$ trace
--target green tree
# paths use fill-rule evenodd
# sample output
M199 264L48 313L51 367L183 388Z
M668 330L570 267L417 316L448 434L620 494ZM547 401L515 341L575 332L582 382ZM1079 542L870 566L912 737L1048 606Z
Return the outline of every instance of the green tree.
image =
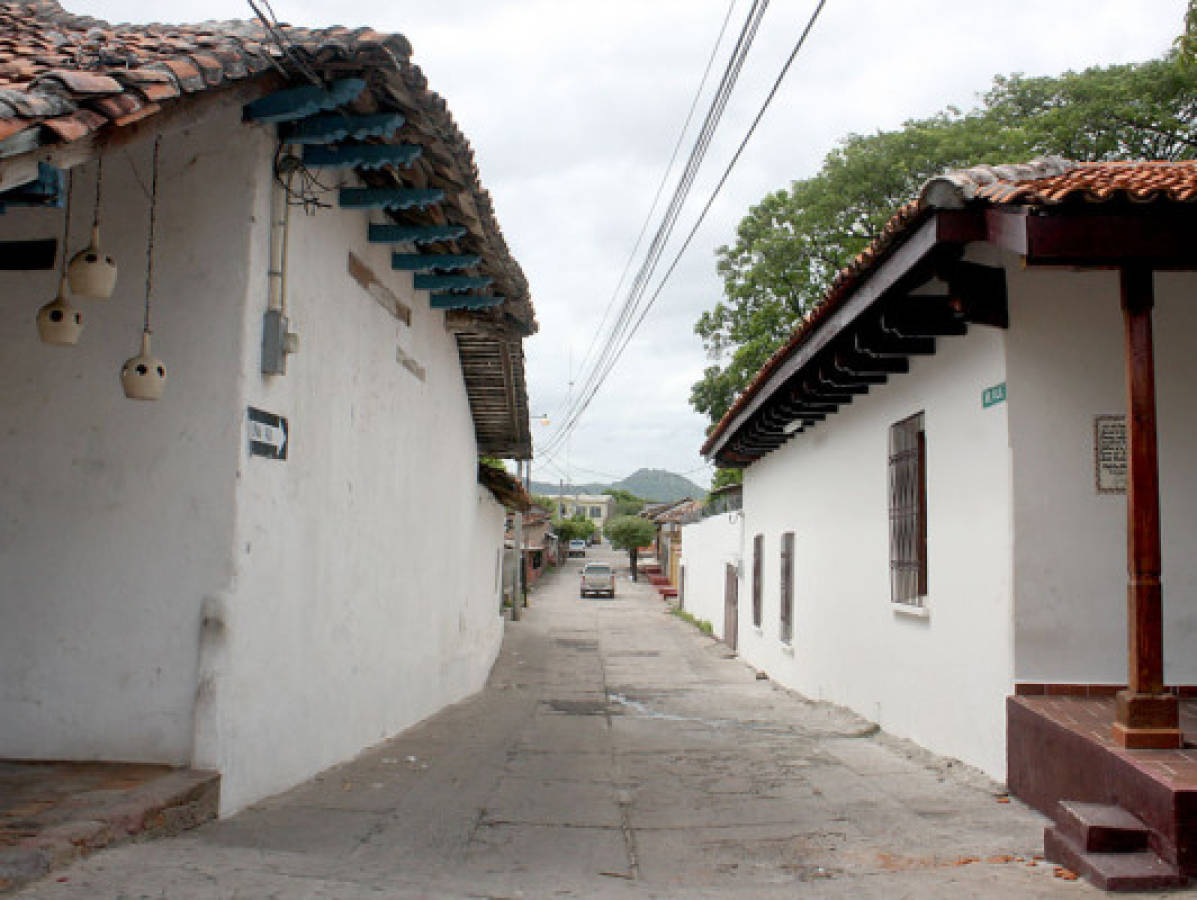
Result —
M1197 0L1189 0L1184 19L1184 30L1174 43L1182 65L1189 67L1197 63Z
M633 581L637 581L637 557L639 548L649 545L655 536L655 527L650 520L636 516L627 515L614 517L606 523L605 532L614 549L624 549L628 551L630 567Z
M711 493L725 486L743 484L743 470L736 468L718 468L715 475L712 480L710 489Z
M594 522L582 516L577 515L568 519L556 519L553 523L553 530L560 540L566 542L573 540L588 540L594 533L595 527Z
M645 505L645 500L624 489L612 488L604 491L603 493L612 497L615 501L614 516L637 515Z
M978 164L1020 161L1048 153L1085 161L1125 158L1176 159L1197 157L1197 67L1182 67L1174 54L1163 59L1048 77L998 76L976 109L966 112L951 107L930 118L906 122L898 131L848 136L827 155L818 174L765 196L740 222L734 242L717 250L717 269L724 282L724 297L700 316L695 328L712 363L691 390L690 405L716 423L772 353L786 341L803 316L821 299L836 273L872 241L898 207L916 195L924 180L945 170Z
M557 512L557 501L552 497L541 494L532 494L532 501L534 506L538 507L546 512L551 516L555 516Z

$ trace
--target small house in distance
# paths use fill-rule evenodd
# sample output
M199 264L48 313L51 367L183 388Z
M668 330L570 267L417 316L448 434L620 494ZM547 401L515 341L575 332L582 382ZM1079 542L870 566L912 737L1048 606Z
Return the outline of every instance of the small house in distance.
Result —
M726 530L740 546L728 559L736 578L687 585L688 606L697 590L734 593L739 650L750 662L805 694L848 706L892 732L980 767L1057 821L1046 839L1051 856L1107 885L1160 886L1197 871L1197 821L1176 798L1197 796L1197 751L1182 749L1197 677L1197 517L1197 428L1197 354L1197 162L1084 163L1044 158L1025 165L975 167L930 180L917 199L897 212L876 241L834 280L824 300L764 367L712 432L702 451L723 466L744 467L742 523ZM1086 809L1122 806L1141 821L1155 861L1125 863L1164 880L1117 880L1079 843Z
M478 456L530 457L522 340L537 330L526 280L509 252L465 137L419 70L404 36L348 28L268 30L256 22L118 26L65 11L51 0L0 5L0 272L3 399L0 576L0 758L163 763L218 772L226 815L352 756L482 687L500 647L504 507L479 479Z

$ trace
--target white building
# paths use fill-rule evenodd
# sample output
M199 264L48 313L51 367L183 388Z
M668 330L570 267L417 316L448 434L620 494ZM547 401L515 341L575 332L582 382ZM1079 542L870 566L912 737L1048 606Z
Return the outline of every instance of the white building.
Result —
M477 480L478 454L525 458L530 454L521 339L536 330L526 285L503 240L464 139L415 66L404 38L366 31L286 29L299 54L284 58L255 25L108 28L105 49L84 36L97 22L31 3L17 43L50 31L81 48L77 72L0 49L0 62L34 66L21 109L0 123L0 276L5 422L0 482L0 758L151 761L220 771L223 813L230 813L404 729L482 686L502 641L499 583L504 509ZM68 257L88 244L102 163L100 251L115 258L120 269L112 299L69 298L85 325L75 345L40 343L34 314L56 294L61 247L69 191ZM118 371L137 350L147 314L155 353L168 369L164 393L155 403L126 399ZM298 335L298 352L270 334L275 323ZM151 211L154 219L150 304L145 304ZM325 83L310 85L293 59Z
M712 433L702 451L723 465L745 467L743 514L725 514L686 528L685 606L725 635L724 603L732 604L740 654L771 677L808 695L849 707L889 731L979 767L1000 780L1007 776L1007 697L1047 692L1106 694L1131 681L1130 695L1113 728L1123 747L1177 746L1176 691L1197 682L1197 520L1196 431L1197 219L1197 163L1079 164L1047 159L1030 165L966 170L929 182L917 204L902 208L873 246L837 278L826 299L763 369ZM1135 421L1147 423L1142 374L1151 362L1150 325L1154 302L1163 626L1151 627L1150 550L1138 553L1131 608L1144 616L1136 655L1128 661L1127 479L1135 496L1136 465L1127 466L1128 379L1139 401ZM1147 484L1135 523L1136 547L1150 544L1144 519L1153 489ZM1124 319L1137 329L1129 378ZM1129 446L1147 448L1146 428L1131 424ZM1145 449L1137 471L1145 480L1156 463Z

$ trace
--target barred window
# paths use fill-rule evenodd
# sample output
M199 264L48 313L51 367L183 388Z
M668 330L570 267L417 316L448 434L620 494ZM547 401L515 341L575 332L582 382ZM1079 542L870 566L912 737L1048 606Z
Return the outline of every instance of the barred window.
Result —
M794 560L795 536L793 532L787 532L782 535L780 556L781 568L780 591L780 639L785 643L791 643L793 631Z
M924 426L924 414L920 412L891 426L889 437L889 493L891 602L921 607L928 590L927 550L926 448Z
M753 541L752 595L753 627L760 628L762 624L762 576L763 554L763 535L756 534Z

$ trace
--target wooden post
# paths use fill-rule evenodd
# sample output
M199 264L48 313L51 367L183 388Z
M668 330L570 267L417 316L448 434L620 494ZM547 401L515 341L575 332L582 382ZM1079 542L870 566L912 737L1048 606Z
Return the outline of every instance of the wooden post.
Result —
M1127 447L1128 688L1117 693L1113 738L1126 748L1179 748L1182 744L1176 696L1165 692L1163 678L1161 551L1158 462L1152 329L1153 273L1148 266L1136 265L1120 269L1121 302L1125 327L1125 355L1127 390Z

